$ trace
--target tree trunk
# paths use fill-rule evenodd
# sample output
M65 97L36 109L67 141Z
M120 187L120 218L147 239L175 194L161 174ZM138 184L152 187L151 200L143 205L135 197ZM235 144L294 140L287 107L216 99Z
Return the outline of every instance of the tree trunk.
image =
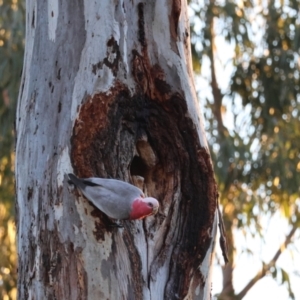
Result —
M190 53L189 28L186 1L85 1L39 1L27 0L26 47L24 65L17 112L16 181L17 199L19 268L18 289L19 299L209 299L211 287L210 279L213 249L216 232L216 216L217 194L213 171L200 118L194 87ZM124 221L124 229L110 227L107 217L70 186L66 176L70 171L81 177L104 177L121 179L141 186L146 194L157 198L161 204L159 213L142 221Z

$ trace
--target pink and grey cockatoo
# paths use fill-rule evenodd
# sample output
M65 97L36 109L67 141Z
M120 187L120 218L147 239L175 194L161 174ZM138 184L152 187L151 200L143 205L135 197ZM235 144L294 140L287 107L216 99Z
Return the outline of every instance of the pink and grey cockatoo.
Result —
M159 208L159 203L155 198L149 197L145 198L143 192L138 188L130 184L123 181L113 179L93 178L79 178L72 174L68 174L70 180L84 195L91 202L100 210L106 214L110 218L119 220L126 219L134 220L138 219L142 219L148 216L156 214Z

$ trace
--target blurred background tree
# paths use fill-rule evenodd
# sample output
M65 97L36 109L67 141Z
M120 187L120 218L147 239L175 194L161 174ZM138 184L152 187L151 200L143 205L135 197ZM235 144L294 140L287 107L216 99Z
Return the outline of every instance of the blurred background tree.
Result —
M14 179L13 175L14 163L14 126L15 110L23 61L25 21L25 5L24 1L12 0L2 0L0 3L0 298L5 300L12 299L16 299L16 253L14 211Z
M223 1L207 0L201 1L190 1L191 15L191 35L194 67L199 87L199 98L205 114L206 128L220 191L220 199L223 211L230 252L231 263L223 267L223 287L218 299L242 299L258 280L267 275L272 276L280 284L285 282L290 298L294 297L290 282L290 274L275 264L285 247L279 247L275 255L270 256L268 261L261 261L261 270L237 293L233 283L233 275L235 271L235 260L238 253L252 250L245 244L242 249L236 248L235 236L238 231L242 231L245 236L252 235L265 240L264 217L272 218L279 210L289 224L289 230L281 246L292 246L299 225L300 139L299 113L300 105L299 58L300 32L299 1L245 1L241 0ZM14 185L13 176L14 154L14 124L15 109L23 60L25 21L25 2L17 0L1 0L0 5L0 299L16 299L16 257L14 215Z
M294 298L289 275L285 270L279 267L276 263L285 247L292 243L300 223L299 213L300 151L300 97L299 64L300 28L299 1L245 1L241 0L223 1L210 0L202 2L190 1L192 38L195 71L211 87L205 92L199 91L201 101L206 98L204 111L208 136L220 192L220 199L223 210L226 229L230 247L230 263L223 267L223 289L218 299L242 299L260 278L270 274L280 283L286 284L290 298ZM234 234L241 229L245 235L255 235L265 240L264 219L273 217L279 210L289 224L289 231L275 255L270 254L269 261L261 261L261 269L237 294L233 284L233 274L235 270L235 256L242 250L235 248ZM251 250L246 245L244 251Z

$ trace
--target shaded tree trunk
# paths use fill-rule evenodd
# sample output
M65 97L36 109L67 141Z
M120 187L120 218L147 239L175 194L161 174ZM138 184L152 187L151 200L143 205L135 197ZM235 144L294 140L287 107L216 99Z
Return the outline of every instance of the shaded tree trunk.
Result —
M210 278L216 227L217 190L195 95L190 54L189 28L186 1L147 1L138 3L134 1L102 1L88 2L78 1L60 2L56 0L47 2L27 0L27 13L25 61L17 112L16 182L17 196L19 272L18 299L209 299L211 287ZM107 218L68 184L66 176L70 171L81 177L111 177L134 183L160 201L160 210L157 215L142 221L124 221L124 229L111 228Z

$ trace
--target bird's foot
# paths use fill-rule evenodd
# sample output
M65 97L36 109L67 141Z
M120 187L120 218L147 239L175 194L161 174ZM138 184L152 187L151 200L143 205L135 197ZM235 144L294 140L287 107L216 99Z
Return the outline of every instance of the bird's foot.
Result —
M113 222L113 221L107 226L111 227L122 228L124 228L123 224L119 221Z

